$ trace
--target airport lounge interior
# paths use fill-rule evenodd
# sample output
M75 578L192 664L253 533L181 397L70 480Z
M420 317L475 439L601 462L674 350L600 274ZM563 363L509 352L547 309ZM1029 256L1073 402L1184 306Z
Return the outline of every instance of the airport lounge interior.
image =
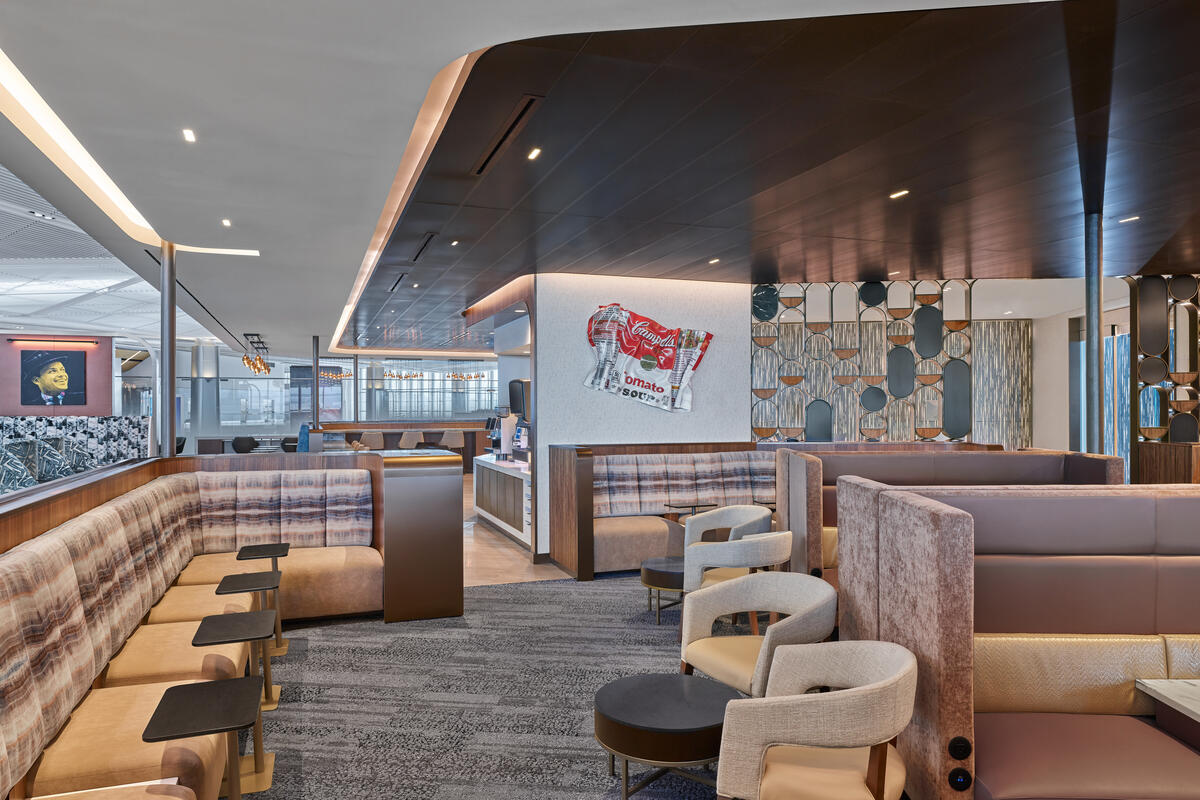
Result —
M59 2L8 0L0 5L0 800L627 800L1200 800L1200 2L1196 0L655 0Z

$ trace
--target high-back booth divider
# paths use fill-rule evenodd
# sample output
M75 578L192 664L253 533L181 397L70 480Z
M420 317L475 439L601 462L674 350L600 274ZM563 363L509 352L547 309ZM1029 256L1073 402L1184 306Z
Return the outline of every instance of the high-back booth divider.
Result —
M1200 489L1193 486L993 486L895 487L851 476L839 480L841 578L839 590L840 636L844 639L877 639L899 643L916 653L920 669L913 722L898 742L909 768L907 792L915 800L981 797L1143 797L1151 786L1165 798L1190 797L1200 773L1200 755L1145 718L1154 709L1149 697L1134 688L1136 678L1200 678L1200 548L1194 521L1200 510Z
M373 509L372 545L381 550L383 545L383 463L380 455L367 453L323 454L288 453L268 453L243 455L187 456L129 461L11 493L0 499L0 554L13 547L161 476L184 472L220 472L270 470L363 469L370 472Z

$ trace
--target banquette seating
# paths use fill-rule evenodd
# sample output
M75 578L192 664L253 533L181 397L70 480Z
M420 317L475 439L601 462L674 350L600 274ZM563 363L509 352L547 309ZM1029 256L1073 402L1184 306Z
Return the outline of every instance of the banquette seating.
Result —
M196 649L190 645L199 621L206 615L249 610L253 603L243 595L216 596L214 586L225 574L256 571L233 560L233 550L248 544L291 542L292 551L284 566L280 603L286 616L307 617L375 611L382 607L382 561L373 509L372 472L356 469L308 469L300 470L179 473L157 477L0 555L0 789L14 797L34 797L178 777L180 790L163 796L217 798L227 753L220 734L156 744L142 742L141 733L166 688L179 682L240 676L248 661L246 644ZM130 788L114 796L141 796Z
M839 605L842 639L882 639L912 649L921 665L913 726L900 739L900 750L909 766L909 793L914 799L975 797L981 800L1047 800L1051 798L1194 798L1200 795L1200 752L1155 725L1151 700L1133 686L1137 678L1200 679L1200 535L1194 523L1200 513L1200 491L1195 487L895 487L846 476L839 482L842 570Z
M775 453L748 450L714 453L642 454L594 456L592 470L592 532L595 572L637 569L643 560L656 556L683 555L684 531L682 526L661 516L682 511L667 504L712 504L723 506L775 503Z
M843 476L857 476L896 486L989 485L1041 485L1120 484L1124 482L1124 466L1122 458L1056 451L952 451L933 454L921 451L861 452L814 452L780 448L778 471L778 527L807 533L794 539L793 569L821 573L838 569L838 479ZM838 574L827 576L836 582Z

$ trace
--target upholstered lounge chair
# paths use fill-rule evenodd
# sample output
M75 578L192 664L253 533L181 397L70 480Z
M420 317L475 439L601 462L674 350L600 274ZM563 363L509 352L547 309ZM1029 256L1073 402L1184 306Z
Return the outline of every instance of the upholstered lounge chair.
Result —
M722 528L729 528L728 543L740 542L746 537L770 532L772 521L770 509L762 506L737 505L723 507L690 516L685 520L684 545L685 565L690 560L694 568L703 563L703 576L693 575L689 584L686 565L684 591L693 591L702 587L749 574L752 568L785 563L790 558L791 532L782 532L771 539L757 538L753 546L735 546L715 549L708 547L688 553L692 545L718 543L703 541L705 533ZM787 533L787 550L782 550L782 533Z
M821 643L781 647L777 650L764 697L730 701L726 709L717 780L717 796L742 800L829 800L845 798L900 800L907 776L904 763L891 743L909 723L913 710L917 677L917 661L911 652L894 643L862 641ZM825 686L833 691L809 693Z
M819 642L829 637L835 625L837 593L826 581L807 575L783 572L761 572L741 577L690 593L685 599L682 622L681 671L689 673L696 669L738 690L755 697L763 696L772 667L772 656L781 645ZM764 636L746 635L712 636L713 623L718 617L750 610L762 610L786 614L787 618L768 626Z

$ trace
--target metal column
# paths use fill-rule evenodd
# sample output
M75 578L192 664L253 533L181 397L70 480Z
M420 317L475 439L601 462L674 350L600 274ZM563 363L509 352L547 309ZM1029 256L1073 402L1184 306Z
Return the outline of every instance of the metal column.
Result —
M356 423L360 420L359 379L359 358L357 354L353 356L353 365L352 369L353 375L352 383L353 389L353 419Z
M312 402L313 414L312 425L314 428L319 426L320 401L319 370L319 336L314 335L312 339L313 344L312 357Z
M159 455L163 457L175 456L175 389L176 355L175 347L176 331L176 282L175 243L162 240L160 252L160 346L159 375L160 387L159 400L155 408L158 417L158 428L160 443Z
M1085 214L1085 363L1084 367L1087 452L1099 454L1104 453L1104 415L1103 400L1104 378L1104 358L1102 324L1103 308L1102 285L1103 273L1101 213L1089 212Z

